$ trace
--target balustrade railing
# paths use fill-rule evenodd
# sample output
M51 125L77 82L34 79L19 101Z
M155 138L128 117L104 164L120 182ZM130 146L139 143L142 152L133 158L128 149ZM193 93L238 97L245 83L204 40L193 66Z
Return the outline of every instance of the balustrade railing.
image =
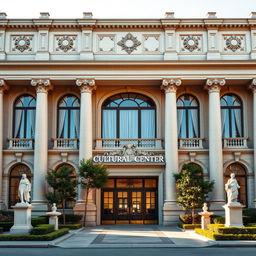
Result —
M181 138L183 139L179 139L178 142L179 149L203 149L203 139L201 138Z
M33 149L34 145L34 140L32 139L24 139L16 138L12 138L10 139L9 140L9 149Z
M78 139L67 139L61 138L58 138L54 139L54 142L53 149L78 149Z
M163 148L162 143L162 139L97 139L96 142L96 149L103 149L110 148L108 149L123 148L125 145L130 144L134 144L137 148L154 149L161 149Z
M237 137L239 138L223 138L223 148L229 148L227 149L234 148L247 148L247 138L241 137Z

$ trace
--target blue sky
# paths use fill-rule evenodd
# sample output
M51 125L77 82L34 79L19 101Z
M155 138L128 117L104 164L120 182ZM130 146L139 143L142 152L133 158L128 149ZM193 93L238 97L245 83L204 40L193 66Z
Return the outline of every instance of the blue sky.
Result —
M208 11L216 11L219 18L239 17L244 18L249 17L249 13L252 11L256 11L256 0L73 0L69 1L61 0L1 0L0 8L0 12L6 12L9 18L35 18L39 17L39 12L50 12L51 18L81 18L83 12L93 12L94 18L160 18L164 17L164 13L168 11L174 11L177 18L196 18L194 17L203 18Z

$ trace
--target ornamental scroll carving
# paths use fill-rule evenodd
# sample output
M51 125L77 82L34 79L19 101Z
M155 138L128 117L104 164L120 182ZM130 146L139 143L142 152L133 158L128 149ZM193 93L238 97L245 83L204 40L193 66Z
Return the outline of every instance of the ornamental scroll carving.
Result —
M222 86L224 86L226 82L225 79L221 78L217 79L207 79L206 83L205 88L206 89L210 92L219 92Z
M129 55L130 54L135 50L137 50L137 47L141 45L141 42L137 40L137 37L134 37L131 33L127 33L125 37L122 37L122 41L121 39L117 44L117 45L121 46L122 50L126 51Z
M6 80L0 79L0 93L2 93L7 90L8 90L8 86L5 81Z
M251 89L255 94L256 90L256 79L253 79L251 84L249 85L249 89Z
M16 50L20 52L22 52L26 51L30 52L32 51L32 47L31 46L33 37L31 36L27 36L24 35L20 36L14 36L13 38L14 44L12 50L12 51L16 51Z
M239 36L234 35L230 36L226 36L224 37L225 43L224 51L232 50L230 51L235 52L238 50L243 51L244 51L244 47L242 45L244 39L243 36Z
M201 51L201 48L199 47L199 43L201 39L199 36L194 36L190 35L188 36L182 36L181 39L183 42L183 48L181 50L183 51L188 50L190 52L197 51Z
M90 93L94 90L96 89L95 80L93 79L77 79L76 82L76 84L79 88L82 94L83 93Z
M32 79L31 81L31 85L35 87L36 87L36 92L39 93L47 93L51 88L50 80L48 79Z
M76 38L75 36L70 36L64 35L66 36L60 36L56 37L57 42L57 46L56 51L63 51L65 53L69 51L75 51L75 50L74 46Z
M163 79L161 87L161 89L165 91L165 93L169 93L171 92L176 93L177 89L177 87L181 85L182 82L181 79Z

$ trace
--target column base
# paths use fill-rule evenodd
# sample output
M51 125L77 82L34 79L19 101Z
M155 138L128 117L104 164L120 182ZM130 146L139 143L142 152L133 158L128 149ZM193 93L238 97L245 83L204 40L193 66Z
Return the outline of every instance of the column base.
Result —
M87 205L86 222L86 226L96 226L97 218L97 209L95 204L93 203L88 203ZM85 202L83 201L78 201L73 209L74 214L79 215L80 215L84 216L85 204ZM82 221L83 223L83 218Z
M176 225L178 223L179 219L179 215L183 212L177 204L177 201L166 201L164 202L163 211L163 225L165 226L172 225Z
M43 215L44 215L49 211L48 204L46 201L32 201L33 210L32 211L32 215L33 217L37 217Z

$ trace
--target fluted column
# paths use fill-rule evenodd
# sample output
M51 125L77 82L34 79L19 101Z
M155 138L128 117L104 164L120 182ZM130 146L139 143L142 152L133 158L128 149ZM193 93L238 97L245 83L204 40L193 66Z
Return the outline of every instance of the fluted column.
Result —
M225 85L225 79L208 79L206 83L205 87L208 91L209 95L209 117L208 115L209 121L209 168L210 180L216 181L215 182L213 191L211 195L211 209L219 210L223 210L222 206L225 200L224 194L223 161L222 144L221 121L220 93L221 87Z
M253 157L254 167L254 205L256 208L256 79L253 79L253 80L250 86L248 87L252 90L253 94L253 147L254 153Z
M30 84L35 87L37 96L36 103L36 112L35 131L34 162L33 185L33 196L32 200L33 208L33 212L37 212L38 214L47 210L47 202L45 198L46 186L46 182L45 177L47 173L48 167L48 91L51 87L50 80L46 79L33 79Z
M2 197L3 181L3 99L4 91L7 90L7 86L4 80L0 80L0 210L4 208L4 202Z
M165 172L165 199L163 213L163 224L166 225L171 224L176 221L178 215L176 211L177 211L177 205L175 184L175 180L173 174L178 173L178 141L177 120L177 116L176 93L177 89L181 84L181 79L164 79L161 87L165 92L165 159L166 163Z

